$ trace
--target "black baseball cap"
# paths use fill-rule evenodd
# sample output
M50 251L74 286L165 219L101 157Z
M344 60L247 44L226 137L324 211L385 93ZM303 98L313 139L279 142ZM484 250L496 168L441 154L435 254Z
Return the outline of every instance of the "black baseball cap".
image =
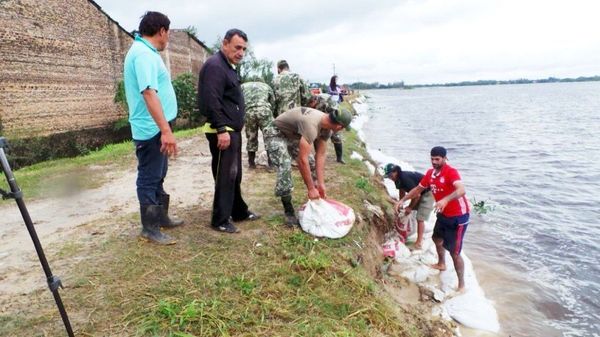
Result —
M444 147L440 146L436 146L431 149L430 155L433 157L433 156L446 157L447 153L447 151Z
M392 163L388 163L384 168L384 176L385 178L389 178L392 172L397 171L397 172L401 172L402 171L400 167L401 166L396 165Z

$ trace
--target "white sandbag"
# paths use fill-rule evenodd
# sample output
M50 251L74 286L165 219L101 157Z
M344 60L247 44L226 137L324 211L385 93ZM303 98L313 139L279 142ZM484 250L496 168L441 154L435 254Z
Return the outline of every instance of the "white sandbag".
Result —
M301 226L304 231L317 237L340 238L346 235L351 229L355 220L355 213L350 207L334 200L316 199L318 200L310 200L302 206L300 208L298 213Z
M399 200L399 195L398 190L395 185L394 181L393 181L390 179L384 178L383 181L385 187L387 192L390 197L396 200Z
M354 159L362 161L364 158L363 156L358 153L354 151L353 151L350 157L352 159Z
M411 255L410 251L403 243L401 239L397 236L393 236L382 245L382 249L384 257L396 258L397 259L405 258Z
M408 242L407 241L407 237L413 233L416 232L417 228L416 212L412 212L407 216L402 208L396 217L395 223L395 227L404 243Z
M444 303L445 308L453 319L467 327L494 332L498 332L500 328L497 313L491 302L487 299L476 278L471 261L462 251L461 255L463 259L465 271L464 277L465 285L465 292L454 297L448 300ZM455 294L455 290L458 280L454 268L450 254L446 251L446 270L440 273L441 290L448 294Z
M375 174L376 170L375 166L368 161L364 161L364 163L368 170L370 175L373 176Z
M500 328L496 312L489 300L481 297L475 292L466 292L466 293L447 300L444 304L444 306L448 313L453 319L467 327L494 332L498 332Z
M419 265L415 266L415 264L410 261L399 259L395 259L400 263L405 263L406 265L403 270L401 274L404 278L414 283L421 284L427 281L432 276L436 275L438 272L426 266Z

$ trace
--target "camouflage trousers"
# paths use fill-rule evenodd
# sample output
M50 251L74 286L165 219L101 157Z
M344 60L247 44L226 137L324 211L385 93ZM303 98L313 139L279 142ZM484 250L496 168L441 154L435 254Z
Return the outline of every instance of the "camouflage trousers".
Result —
M246 148L248 152L258 152L258 131L261 130L263 134L263 139L265 143L265 149L267 146L267 138L268 128L272 127L273 116L271 110L266 107L258 107L254 108L251 108L246 111L245 120L245 131L247 139Z
M297 160L299 153L299 139L290 140L285 137L275 128L273 128L275 132L273 135L269 135L268 140L265 141L267 148L268 155L274 165L277 169L277 178L275 188L275 195L280 197L284 196L291 195L293 189L292 172L292 160ZM316 168L314 156L311 154L309 157L309 162L312 178L316 182Z
M342 134L338 131L339 132L334 132L330 137L333 144L342 144L343 140Z

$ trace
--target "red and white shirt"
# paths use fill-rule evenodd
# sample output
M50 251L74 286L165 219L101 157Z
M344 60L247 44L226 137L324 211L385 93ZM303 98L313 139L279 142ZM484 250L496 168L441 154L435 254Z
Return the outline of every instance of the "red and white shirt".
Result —
M430 188L435 200L438 201L451 194L456 190L454 183L461 181L461 177L456 169L447 164L446 163L436 175L434 168L428 170L420 182L419 185L424 188ZM454 217L463 215L470 212L468 201L465 194L462 197L449 201L447 205L442 212L443 215L447 217Z

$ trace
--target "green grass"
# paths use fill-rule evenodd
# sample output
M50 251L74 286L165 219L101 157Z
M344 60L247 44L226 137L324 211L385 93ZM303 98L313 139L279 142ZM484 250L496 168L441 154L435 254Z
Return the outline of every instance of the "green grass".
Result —
M358 223L346 237L336 240L314 238L298 229L291 230L282 225L283 220L280 202L272 193L275 173L258 170L244 173L244 195L249 205L264 217L260 220L239 225L243 232L236 235L226 235L209 230L210 210L208 204L178 212L188 222L185 226L169 231L178 241L176 246L161 247L140 242L130 230L124 229L125 234L96 239L85 245L71 243L58 250L57 256L65 258L70 254L86 255L86 259L74 261L64 282L66 287L61 293L77 335L86 336L376 336L441 336L438 325L423 318L421 312L410 307L400 308L389 299L369 270L376 268L378 252L370 237L373 227L367 223ZM364 165L359 161L351 161L346 165L336 164L330 153L327 164L326 179L329 195L353 207L358 214L363 212L363 199L375 203L384 200L384 190L378 189L375 178L366 175ZM60 335L64 333L51 298L38 298L17 314L0 316L0 335ZM306 192L298 172L294 172L295 189L294 200L297 205L304 200ZM354 134L346 134L347 156L354 150L366 154ZM111 226L128 228L138 220L125 216L111 222ZM356 181L364 181L369 188L356 188Z

